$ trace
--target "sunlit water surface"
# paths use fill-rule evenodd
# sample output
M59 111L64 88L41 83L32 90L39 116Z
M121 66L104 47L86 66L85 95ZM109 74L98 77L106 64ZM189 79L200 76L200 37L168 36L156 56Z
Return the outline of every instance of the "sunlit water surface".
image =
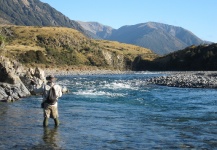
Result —
M58 84L69 87L70 93L64 95L60 98L59 103L60 126L55 129L53 120L49 119L49 125L46 129L42 127L43 113L40 107L41 97L31 97L20 100L13 103L0 103L0 149L82 149L94 150L99 149L194 149L217 149L217 89L193 89L168 87L152 85L146 85L144 79L163 74L142 72L138 73L111 75L90 75L60 76L58 79Z

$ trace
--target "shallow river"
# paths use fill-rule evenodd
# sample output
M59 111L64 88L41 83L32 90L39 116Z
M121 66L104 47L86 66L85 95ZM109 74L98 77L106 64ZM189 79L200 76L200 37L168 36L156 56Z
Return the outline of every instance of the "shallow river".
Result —
M46 129L42 127L43 113L40 104L42 100L40 96L35 96L22 99L13 103L0 103L0 149L67 149L85 149L89 150L114 149L189 149L217 149L217 89L193 89L168 87L152 85L146 85L144 79L162 74L141 72L139 73L112 75L89 75L60 76L58 79L58 84L69 87L70 93L64 95L60 98L59 103L60 126L55 129L53 119L49 119L49 125Z

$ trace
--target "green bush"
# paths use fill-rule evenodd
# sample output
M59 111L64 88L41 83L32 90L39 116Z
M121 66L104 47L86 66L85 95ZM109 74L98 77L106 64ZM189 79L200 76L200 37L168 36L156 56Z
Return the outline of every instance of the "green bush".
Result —
M5 42L5 38L1 35L0 36L0 46Z
M40 51L39 50L37 51L31 50L29 51L28 51L25 53L20 54L19 59L21 62L26 63L38 63L43 64L47 63L47 59L44 54Z

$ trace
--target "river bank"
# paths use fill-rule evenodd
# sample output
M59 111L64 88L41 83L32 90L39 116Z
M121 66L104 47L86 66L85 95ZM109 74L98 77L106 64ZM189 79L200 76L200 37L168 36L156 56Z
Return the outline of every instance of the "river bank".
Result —
M147 79L147 83L150 84L154 84L158 85L174 87L189 88L217 88L217 71L191 71L187 72L167 72L167 75Z
M164 74L161 76L150 78L145 80L146 84L154 84L158 85L174 87L187 88L217 88L217 71L168 71L152 72L146 71L138 72L130 71L110 70L97 69L83 70L78 70L80 69L74 70L67 70L53 69L44 70L46 75L51 74L59 76L80 75L86 75L107 74L124 74L133 73L150 74L155 73Z
M45 75L47 75L52 74L57 76L74 75L89 75L104 74L124 74L132 71L126 71L114 70L98 69L79 69L67 70L61 69L55 68L57 69L45 69L44 72L45 70Z
M27 96L34 95L41 93L42 89L42 85L46 82L45 77L51 74L57 76L83 75L110 74L127 74L131 73L136 74L138 73L143 74L149 74L156 73L160 76L150 78L144 80L145 84L153 84L166 86L188 88L217 88L217 71L213 71L179 72L168 72L170 71L162 72L151 72L147 71L139 72L130 71L110 70L93 68L77 69L59 69L61 68L46 69L34 68L36 69L28 68L28 69L24 67L19 63L15 61L10 61L6 58L2 57L2 61L0 63L0 69L1 67L0 76L1 76L0 81L0 101L4 101L9 102L14 101ZM67 90L64 86L64 91L67 92Z

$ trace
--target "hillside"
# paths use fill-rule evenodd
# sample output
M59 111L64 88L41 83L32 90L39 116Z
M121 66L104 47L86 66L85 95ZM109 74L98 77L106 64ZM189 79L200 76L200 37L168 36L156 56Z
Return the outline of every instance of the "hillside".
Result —
M0 0L0 24L11 24L15 25L32 26L59 26L72 28L77 30L81 32L86 35L88 35L84 29L80 26L80 24L75 21L71 20L60 12L55 9L49 5L45 3L43 3L39 0Z
M102 40L96 40L90 39L85 36L78 31L70 28L60 27L44 27L22 26L0 26L0 35L1 55L6 56L10 58L16 59L20 62L28 66L39 66L48 68L63 67L61 68L73 69L73 67L80 67L85 66L101 68L124 70L131 69L132 61L139 55L143 55L146 59L151 60L158 56L148 49L132 45Z
M150 22L133 25L129 25L121 27L118 29L112 29L111 27L105 26L101 24L93 22L83 22L79 24L85 29L89 31L103 39L122 42L125 43L132 44L151 49L154 52L161 55L167 54L175 51L183 49L186 47L193 45L199 45L204 43L206 42L200 39L195 35L191 32L183 28L155 22Z
M170 53L184 48L191 45L197 45L206 43L194 35L194 34L187 30L182 28L159 23L152 22L137 24L136 25L124 26L118 29L113 29L112 27L106 26L96 22L84 22L80 21L78 22L71 20L60 12L55 9L49 5L38 0L0 0L0 24L5 25L11 25L34 26L55 26L72 28L78 30L86 36L95 39L101 39L121 42L135 45L150 49L155 53L162 55Z
M145 60L141 57L139 56L134 60L133 65L133 70L139 71L143 70L158 71L216 71L217 69L217 44L211 44L209 45L191 46L184 49L167 55L162 57L159 57L153 60L154 61Z

